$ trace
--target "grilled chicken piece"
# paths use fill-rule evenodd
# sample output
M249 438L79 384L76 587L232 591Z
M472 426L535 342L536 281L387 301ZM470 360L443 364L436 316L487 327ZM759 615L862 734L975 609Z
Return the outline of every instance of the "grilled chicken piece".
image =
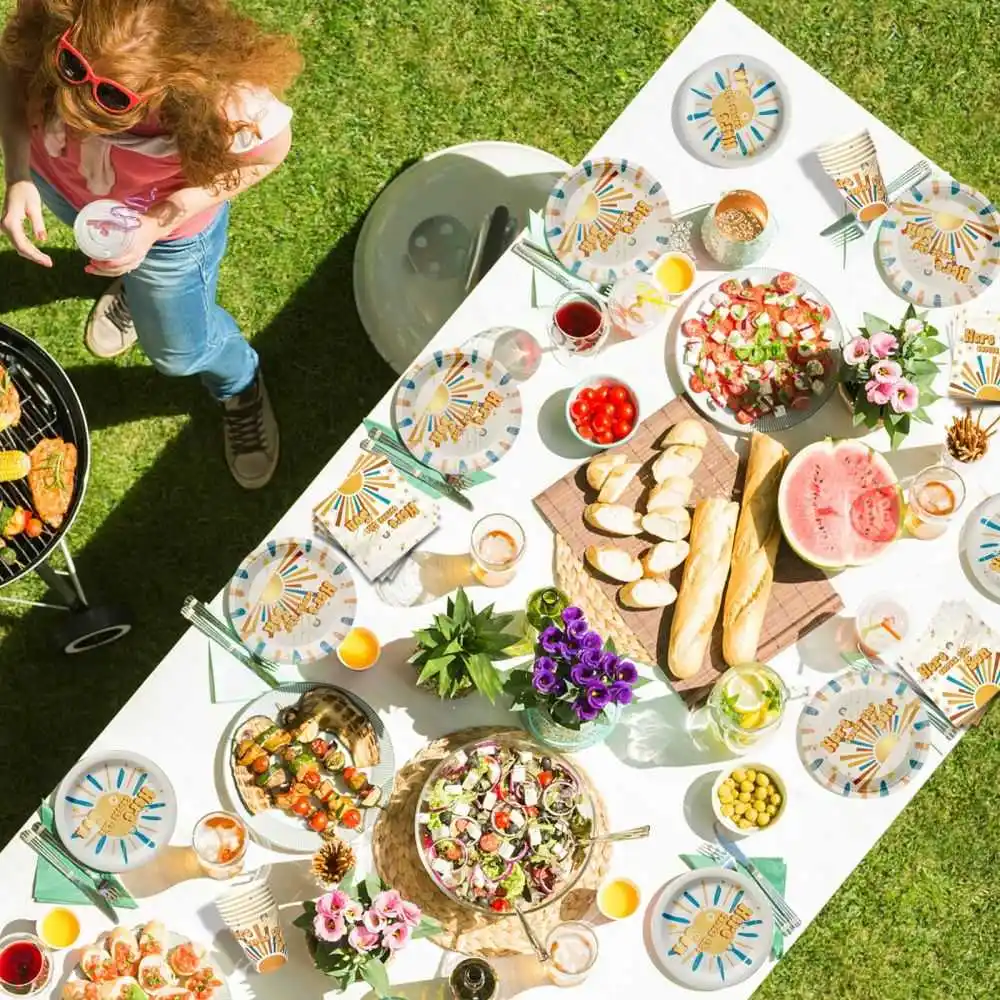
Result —
M13 381L4 368L0 365L0 432L19 423L21 413L19 395Z
M62 523L73 496L77 463L77 450L75 445L64 442L61 438L41 440L30 452L32 467L28 477L34 510L41 519L54 528L58 528Z

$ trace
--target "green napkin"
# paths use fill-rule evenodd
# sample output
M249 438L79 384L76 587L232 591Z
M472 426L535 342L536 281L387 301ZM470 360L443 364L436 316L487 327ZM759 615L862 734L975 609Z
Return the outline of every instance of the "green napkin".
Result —
M430 484L413 478L402 469L397 467L397 471L414 487L436 499L441 498L441 493ZM364 424L366 430L376 429L398 441L398 436L391 428L376 421L366 418ZM491 480L495 477L484 471L476 471L462 474L474 485ZM443 480L441 474L436 471L425 466L425 472L431 476Z
M769 857L755 857L751 858L764 876L778 892L784 895L786 883L787 867L785 861L781 858ZM713 867L718 867L716 862L702 854L680 854L681 859L693 869ZM772 942L772 954L776 959L781 958L784 952L783 935L775 925ZM744 875L749 875L738 862L737 866Z
M855 650L842 651L840 654L841 659L852 667L856 669L860 667L866 669L872 669L873 665L866 655L855 649Z
M536 268L532 268L532 299L531 303L533 308L545 308L550 307L567 291L564 286ZM529 211L529 234L534 242L544 248L547 244L544 219L540 212Z
M44 859L37 857L33 891L34 901L41 903L81 905L93 905L87 897ZM138 905L118 879L112 875L105 876L116 885L119 893L113 904L115 909L137 909ZM39 810L40 821L48 830L53 831L54 815L49 803L43 802ZM70 859L69 864L77 869L84 878L90 877L88 871Z

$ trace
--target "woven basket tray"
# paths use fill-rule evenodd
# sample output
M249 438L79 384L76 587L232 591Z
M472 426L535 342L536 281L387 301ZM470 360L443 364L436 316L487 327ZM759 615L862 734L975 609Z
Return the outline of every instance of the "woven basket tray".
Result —
M385 805L373 830L372 850L376 869L383 881L399 891L442 925L444 932L432 938L442 948L488 958L535 953L516 916L490 916L456 905L436 887L426 872L417 852L414 833L415 815L421 790L437 764L456 749L476 739L512 737L531 738L517 729L498 730L494 727L477 727L454 732L430 743L396 773L392 796ZM600 842L593 845L590 862L574 888L556 903L527 915L536 936L543 941L553 928L564 921L581 919L592 907L597 889L608 871L612 844ZM573 763L577 772L588 787L595 809L595 832L608 829L605 803L578 764Z
M535 498L536 506L555 532L555 583L581 608L595 629L613 640L620 653L665 668L673 608L641 610L627 609L616 598L620 585L594 575L582 558L587 545L614 543L638 556L653 543L641 537L614 539L590 529L583 518L583 509L597 497L586 483L585 466L579 466ZM758 648L758 659L768 660L828 619L844 606L824 574L802 562L783 542L778 554L773 585ZM652 480L649 462L659 453L665 432L682 419L699 416L685 399L679 397L643 421L630 441L617 449L644 466L619 503L639 507ZM690 504L714 495L739 500L738 482L742 482L739 459L712 425L702 420L709 438L704 457L692 477L695 483ZM702 669L692 679L670 681L690 705L700 703L726 665L723 658L721 627L717 627ZM676 568L669 579L679 588L683 567Z

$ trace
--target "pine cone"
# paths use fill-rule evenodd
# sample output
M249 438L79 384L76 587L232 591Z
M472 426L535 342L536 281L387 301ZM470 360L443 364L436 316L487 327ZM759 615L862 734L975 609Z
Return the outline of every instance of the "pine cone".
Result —
M318 883L325 888L330 888L338 884L355 864L355 854L349 845L334 835L331 835L313 857L311 870Z

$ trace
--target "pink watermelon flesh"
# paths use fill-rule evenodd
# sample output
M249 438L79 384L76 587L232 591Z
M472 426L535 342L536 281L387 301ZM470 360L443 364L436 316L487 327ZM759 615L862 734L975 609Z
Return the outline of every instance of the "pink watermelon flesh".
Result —
M821 441L806 447L792 458L782 479L779 492L779 516L786 539L801 558L823 569L837 569L865 564L875 559L897 536L903 512L902 496L894 473L884 458L858 441Z

